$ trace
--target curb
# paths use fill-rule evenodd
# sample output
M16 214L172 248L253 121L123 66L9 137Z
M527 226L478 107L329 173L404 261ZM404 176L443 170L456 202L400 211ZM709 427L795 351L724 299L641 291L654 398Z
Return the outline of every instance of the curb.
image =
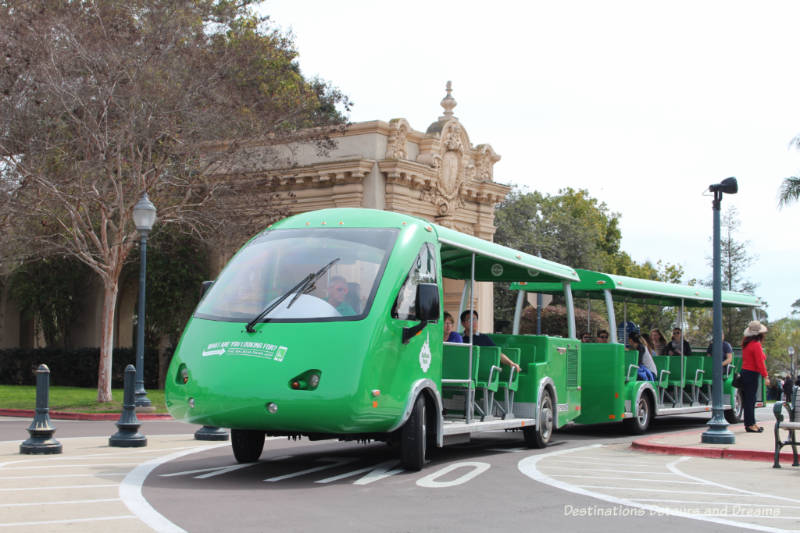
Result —
M52 419L65 420L100 421L117 421L120 417L120 413L78 413L72 412L50 411L48 416ZM0 416L17 417L33 417L35 414L35 410L17 409L0 409ZM175 420L169 414L149 413L137 413L136 415L138 420Z
M664 438L661 436L653 436L633 441L630 448L646 452L673 455L681 455L720 459L731 459L774 462L774 451L762 450L715 448L706 448L694 446L683 446L664 444L657 444L649 441ZM784 451L780 453L781 461L787 460L791 463L793 459L793 455L791 451Z

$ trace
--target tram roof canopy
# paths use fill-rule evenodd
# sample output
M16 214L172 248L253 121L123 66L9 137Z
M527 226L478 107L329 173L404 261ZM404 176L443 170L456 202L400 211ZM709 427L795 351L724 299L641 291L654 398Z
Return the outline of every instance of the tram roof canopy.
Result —
M712 288L681 285L652 280L609 274L581 269L576 269L581 281L571 283L573 296L586 298L604 299L603 291L608 290L613 293L615 301L668 306L680 306L682 300L685 307L711 307L713 303L713 293ZM757 296L731 291L722 291L722 305L728 307L759 307L762 302ZM542 283L538 282L516 283L511 285L511 290L523 290L529 292L554 294L563 292L562 283Z
M283 220L275 224L275 228L375 228L397 228L401 230L413 230L435 231L441 246L443 276L452 279L471 279L472 254L475 253L475 281L534 281L556 283L563 291L562 281L578 282L580 278L573 268L522 252L432 223L424 219L411 215L380 210L357 208L333 208L303 213Z
M475 281L534 281L556 285L563 291L562 281L578 282L580 278L575 270L568 266L544 259L444 227L433 224L441 244L441 258L444 277L455 279L470 279L472 254L475 253Z

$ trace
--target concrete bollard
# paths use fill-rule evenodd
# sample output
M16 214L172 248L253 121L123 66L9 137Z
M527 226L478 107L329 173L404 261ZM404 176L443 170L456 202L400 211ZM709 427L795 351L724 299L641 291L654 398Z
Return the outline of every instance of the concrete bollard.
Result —
M62 453L62 445L52 437L56 429L50 424L49 411L49 381L50 373L49 369L45 364L41 364L36 371L36 406L34 419L27 429L31 437L20 444L20 454L57 454Z
M229 438L229 433L222 428L211 426L204 426L196 431L193 437L197 440L214 441L227 441Z
M134 389L135 385L135 375L136 371L134 366L129 364L125 369L124 382L124 388L123 409L119 421L115 424L118 428L118 432L111 436L109 440L109 446L116 447L142 447L147 445L147 438L138 432L140 424L136 416L135 409Z

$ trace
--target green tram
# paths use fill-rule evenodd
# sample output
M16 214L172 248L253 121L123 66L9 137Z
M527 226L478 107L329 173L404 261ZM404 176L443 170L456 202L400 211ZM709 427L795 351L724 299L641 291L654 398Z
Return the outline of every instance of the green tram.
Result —
M623 324L627 324L627 304L645 304L677 308L678 323L683 324L684 308L712 307L713 294L710 288L686 286L577 269L580 281L570 283L574 298L588 298L590 310L592 300L604 300L610 332L609 343L581 343L580 373L585 377L581 380L582 410L574 422L584 424L623 422L632 433L645 433L653 417L711 411L712 358L703 352L679 356L654 355L658 373L655 381L637 381L638 351L625 348L626 339L618 339L619 332L627 329L618 327L614 304L621 304L623 311ZM734 366L738 370L742 362L737 349L723 376L723 400L726 418L731 424L742 420L741 393L731 385ZM518 334L524 295L528 293L556 294L562 292L561 284L538 281L531 283L514 283L511 289L519 291L513 331ZM762 302L755 296L722 290L722 305L726 307L753 308L753 315ZM764 406L765 390L762 382L757 396L760 400L757 406Z
M543 282L559 287L572 311L570 285L581 281L574 269L406 215L369 209L328 209L294 216L274 224L245 244L208 288L187 325L170 364L165 385L167 407L174 418L191 423L230 428L234 457L241 462L258 461L267 435L351 440L374 439L397 444L404 468L419 471L430 448L468 439L474 433L501 429L521 431L528 446L546 446L554 429L581 417L581 349L571 317L569 338L495 334L496 347L444 343L443 338L443 279L463 280L466 294L473 295L476 281ZM500 363L501 352L521 367L521 373ZM475 297L465 307L474 309Z

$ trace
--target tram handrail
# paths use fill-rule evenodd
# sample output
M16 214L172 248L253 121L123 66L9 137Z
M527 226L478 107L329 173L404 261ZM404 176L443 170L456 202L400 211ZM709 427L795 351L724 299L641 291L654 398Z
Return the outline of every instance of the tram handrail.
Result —
M635 372L634 375L635 378L637 371L638 373L638 365L634 364L630 364L626 375L626 382L628 382L632 380L631 375L631 371L633 368Z

